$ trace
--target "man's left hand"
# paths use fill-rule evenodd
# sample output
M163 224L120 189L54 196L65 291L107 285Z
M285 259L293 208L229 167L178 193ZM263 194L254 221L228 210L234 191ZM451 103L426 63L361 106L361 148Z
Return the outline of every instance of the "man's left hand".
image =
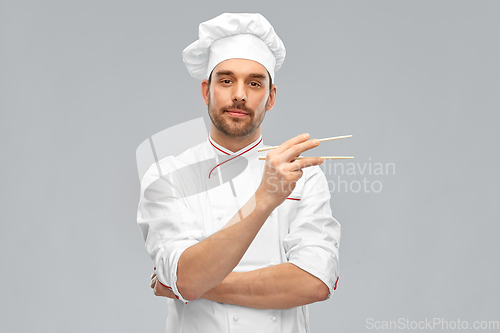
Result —
M172 292L173 291L159 282L157 276L156 278L156 273L153 273L151 277L151 283L150 285L153 290L155 295L158 296L166 297L174 299L178 299L178 297Z

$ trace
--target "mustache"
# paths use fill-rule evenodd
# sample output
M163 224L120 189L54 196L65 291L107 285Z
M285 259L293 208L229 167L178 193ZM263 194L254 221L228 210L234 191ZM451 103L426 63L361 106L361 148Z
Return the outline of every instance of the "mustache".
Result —
M241 110L247 112L248 114L252 114L254 113L252 109L247 108L245 105L241 104L231 104L233 105L223 107L222 106L221 111L224 111L223 112L228 110L231 109Z

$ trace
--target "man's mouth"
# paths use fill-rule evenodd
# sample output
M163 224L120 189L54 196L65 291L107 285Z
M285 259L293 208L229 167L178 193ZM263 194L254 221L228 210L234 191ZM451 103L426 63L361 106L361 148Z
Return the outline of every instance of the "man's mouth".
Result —
M244 111L237 109L229 109L231 110L226 110L227 113L233 117L237 117L240 118L248 116L248 113Z

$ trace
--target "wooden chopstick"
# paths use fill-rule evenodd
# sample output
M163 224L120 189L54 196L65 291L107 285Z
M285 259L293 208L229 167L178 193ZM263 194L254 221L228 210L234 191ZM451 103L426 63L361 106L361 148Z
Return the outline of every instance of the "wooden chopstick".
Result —
M340 139L352 137L352 135L345 135L343 136L339 136L327 138L319 139L318 141L322 142L325 141L335 140ZM268 147L259 149L257 150L258 152L265 151L277 148L279 146L271 146L273 147Z
M350 159L355 158L352 156L321 156L322 159ZM301 159L309 158L311 157L297 156L299 157L295 157L296 160ZM265 156L261 156L260 155L259 160L265 160L266 158ZM314 157L313 155L312 157Z

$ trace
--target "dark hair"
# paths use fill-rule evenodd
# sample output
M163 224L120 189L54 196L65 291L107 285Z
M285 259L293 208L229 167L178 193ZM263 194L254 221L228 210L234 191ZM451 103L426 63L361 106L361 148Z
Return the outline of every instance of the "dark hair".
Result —
M273 82L272 84L272 79L268 71L266 69L267 74L268 72L269 82L269 89L271 93L272 86ZM209 87L210 87L212 75L213 71L210 74L209 78L208 79L208 83Z

